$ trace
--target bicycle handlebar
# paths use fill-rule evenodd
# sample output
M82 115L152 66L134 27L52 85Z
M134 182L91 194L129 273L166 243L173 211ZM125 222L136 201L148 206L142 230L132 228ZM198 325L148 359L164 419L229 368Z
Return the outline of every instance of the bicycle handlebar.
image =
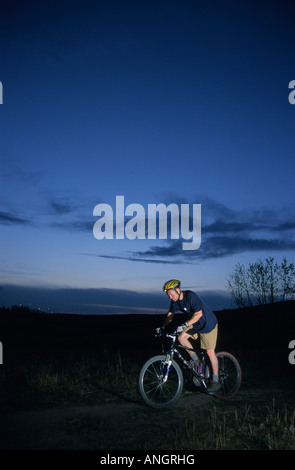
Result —
M163 330L159 332L156 332L155 337L169 337L173 338L177 336L178 336L179 333L178 333L176 329L175 331L170 333L165 333Z

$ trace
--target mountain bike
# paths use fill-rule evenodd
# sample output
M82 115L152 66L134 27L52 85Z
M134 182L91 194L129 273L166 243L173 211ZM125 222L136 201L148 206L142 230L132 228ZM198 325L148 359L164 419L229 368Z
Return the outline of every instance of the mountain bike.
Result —
M219 376L220 388L214 392L207 392L208 383L212 377L212 371L209 359L203 350L196 350L181 345L177 341L178 333L177 331L170 333L166 333L162 332L156 335L164 340L169 340L168 346L165 345L166 341L162 341L162 349L164 354L154 356L147 360L142 367L138 379L139 391L145 403L154 408L163 408L174 404L181 394L184 386L183 372L179 364L175 359L175 354L184 368L188 368L193 376L192 381L197 388L217 398L226 399L233 397L239 390L242 378L242 372L238 360L230 353L223 351L216 354L219 365ZM181 353L179 349L191 350L197 352L200 362L196 371Z

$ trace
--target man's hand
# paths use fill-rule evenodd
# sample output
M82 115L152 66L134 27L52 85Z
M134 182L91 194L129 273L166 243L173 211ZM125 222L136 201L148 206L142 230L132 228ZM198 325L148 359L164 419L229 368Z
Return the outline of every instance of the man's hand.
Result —
M163 327L159 327L157 328L156 329L156 336L157 336L161 335L164 329Z
M186 321L185 323L177 327L177 333L179 333L183 331L184 329L188 328L189 325L188 325Z

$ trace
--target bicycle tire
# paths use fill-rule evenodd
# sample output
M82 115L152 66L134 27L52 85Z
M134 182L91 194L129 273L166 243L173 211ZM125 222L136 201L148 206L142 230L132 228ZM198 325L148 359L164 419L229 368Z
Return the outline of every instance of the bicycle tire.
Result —
M175 403L181 394L183 387L183 374L178 364L173 360L170 366L168 378L167 382L162 381L163 374L166 370L167 364L165 364L166 359L166 355L157 355L146 361L140 372L138 381L139 389L141 396L147 405L156 408L162 408L170 406Z
M216 355L218 359L219 367L219 380L222 386L215 393L211 394L217 398L226 399L232 398L235 394L236 395L240 387L242 379L242 371L238 361L233 355L227 352L223 351L224 352L218 352ZM206 372L206 378L210 378L211 372L207 365Z

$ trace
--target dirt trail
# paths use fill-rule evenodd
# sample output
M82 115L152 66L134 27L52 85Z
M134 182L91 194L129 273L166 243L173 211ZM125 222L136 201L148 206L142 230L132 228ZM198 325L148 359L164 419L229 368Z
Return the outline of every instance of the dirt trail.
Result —
M219 400L200 392L187 392L178 400L174 406L161 410L152 409L140 401L136 402L112 403L90 406L55 408L37 411L30 411L18 412L2 415L0 422L0 449L17 450L134 450L141 449L146 450L157 449L158 444L165 445L168 435L177 441L177 435L180 431L180 424L192 422L201 430L208 424L208 411L214 406L237 407L246 404L255 405L274 398L280 403L292 395L294 399L293 389L282 389L274 385L273 387L253 387L252 389L242 390L233 398L229 400Z
M90 449L117 449L122 448L135 449L152 437L155 427L167 426L167 418L172 421L173 426L182 414L189 415L191 407L201 406L212 401L212 397L202 394L189 393L180 398L173 408L162 410L154 410L140 403L116 403L99 405L48 409L39 411L28 411L9 414L2 416L0 424L0 449L57 449L73 449L77 450Z

